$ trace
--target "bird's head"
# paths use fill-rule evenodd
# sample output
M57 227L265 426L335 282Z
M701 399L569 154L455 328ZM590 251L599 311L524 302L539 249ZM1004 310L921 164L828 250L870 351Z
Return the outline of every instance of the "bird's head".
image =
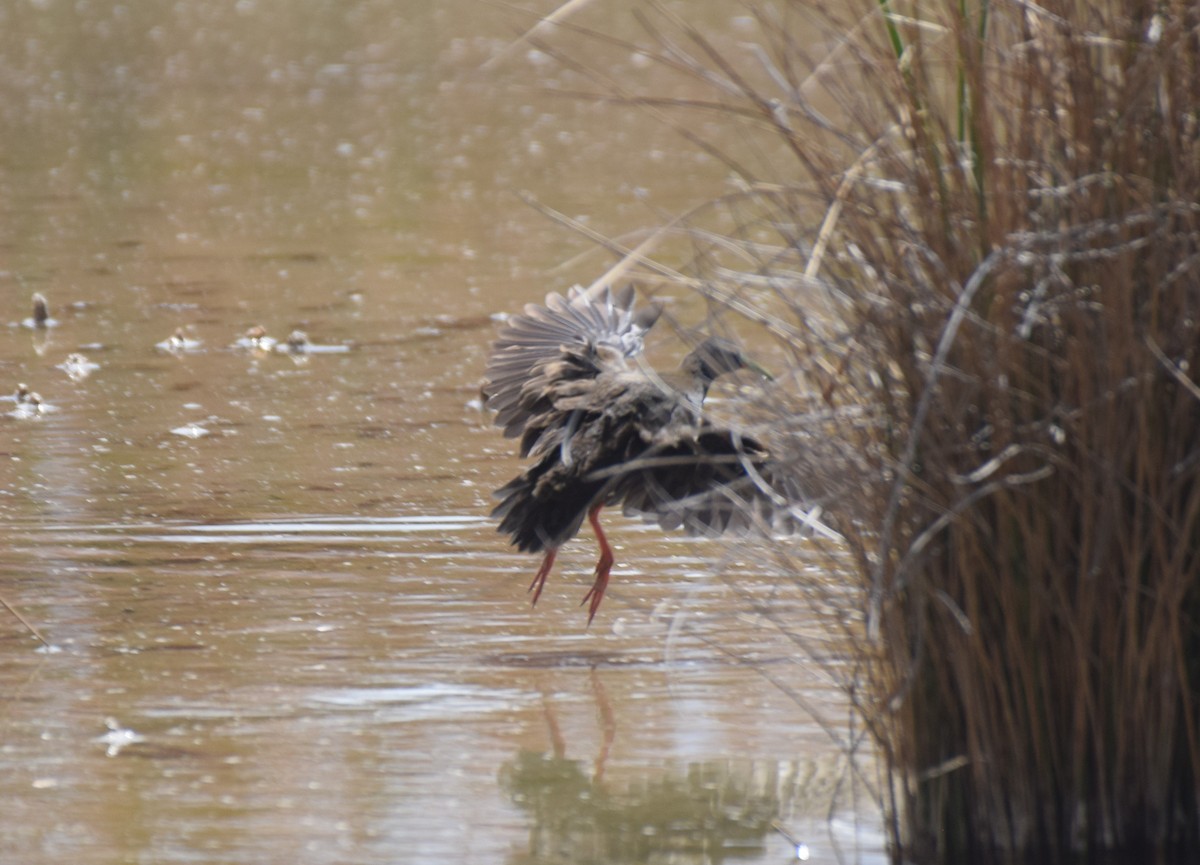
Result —
M740 347L731 341L721 337L709 337L684 358L682 366L684 370L702 380L706 387L722 375L745 368L753 370L769 380L771 376L763 367L745 357Z

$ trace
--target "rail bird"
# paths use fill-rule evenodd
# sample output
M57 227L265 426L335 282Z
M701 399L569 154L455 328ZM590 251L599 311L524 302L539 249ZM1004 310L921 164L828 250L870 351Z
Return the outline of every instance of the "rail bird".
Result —
M491 514L518 549L544 556L529 588L536 605L560 547L577 533L586 517L595 532L600 551L591 588L584 597L590 625L603 600L614 558L599 518L602 507L620 505L625 513L695 534L715 534L785 523L794 486L759 443L731 428L708 422L701 409L710 386L720 376L745 368L767 375L730 340L711 336L688 353L675 373L657 373L638 363L646 334L661 314L661 304L636 308L633 286L616 292L602 285L547 296L545 305L526 305L523 314L511 316L500 331L487 364L483 396L506 437L520 438L519 453L533 462L494 494L500 501Z

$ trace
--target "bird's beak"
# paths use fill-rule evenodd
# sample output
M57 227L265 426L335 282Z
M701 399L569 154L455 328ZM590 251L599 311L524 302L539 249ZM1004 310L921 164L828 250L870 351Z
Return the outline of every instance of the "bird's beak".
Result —
M768 381L774 381L774 377L762 366L754 361L746 360L745 363L745 367L759 374Z

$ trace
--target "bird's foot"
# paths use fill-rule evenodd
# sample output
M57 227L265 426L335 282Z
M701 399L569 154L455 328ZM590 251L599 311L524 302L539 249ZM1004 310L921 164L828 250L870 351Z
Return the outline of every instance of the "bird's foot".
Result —
M534 577L527 591L533 592L533 597L531 602L531 606L535 606L545 585L547 578L555 560L557 550L553 548L546 550L542 563Z
M581 605L590 602L589 607L588 624L591 624L603 600L614 560L610 551L604 550L596 566L594 583L582 600Z

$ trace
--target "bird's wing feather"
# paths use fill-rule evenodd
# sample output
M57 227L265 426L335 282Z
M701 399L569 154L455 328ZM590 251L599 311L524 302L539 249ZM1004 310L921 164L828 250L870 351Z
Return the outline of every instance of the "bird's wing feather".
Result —
M620 503L625 514L658 523L665 529L683 528L692 535L778 531L788 532L797 527L788 505L803 500L794 478L756 442L727 429L706 426L658 444L646 451L641 457L623 466L621 480L616 484L613 499Z
M572 288L565 297L554 292L548 295L544 306L528 304L522 314L511 316L498 335L486 368L486 381L483 389L488 407L496 412L495 422L510 437L523 435L530 420L544 416L560 393L577 391L578 383L625 367L625 360L642 352L644 335L658 317L662 307L653 304L639 310L634 308L635 292L632 285L614 293L606 284L588 289Z

